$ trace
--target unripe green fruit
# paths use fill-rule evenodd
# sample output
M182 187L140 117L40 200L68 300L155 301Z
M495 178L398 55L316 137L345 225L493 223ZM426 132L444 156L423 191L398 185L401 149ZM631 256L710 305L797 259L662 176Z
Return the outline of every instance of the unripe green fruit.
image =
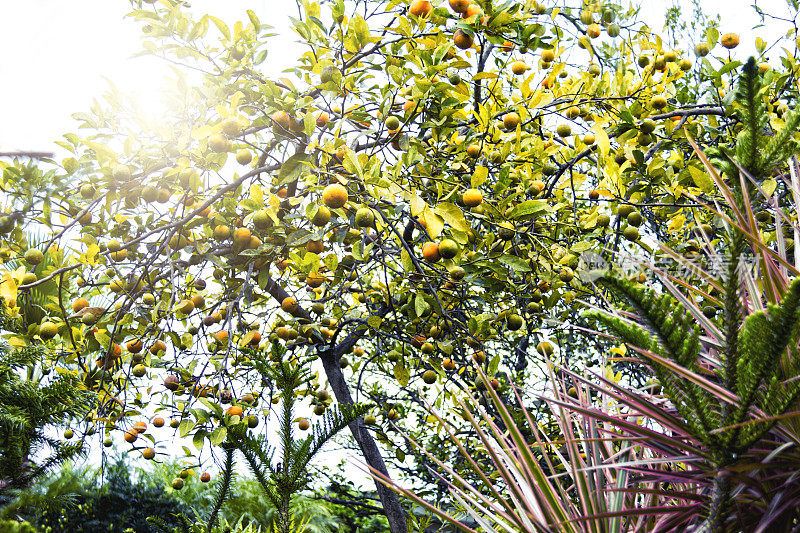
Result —
M362 207L357 210L354 218L356 225L363 228L366 227L372 227L375 222L375 216L373 212L370 208L366 207Z
M627 226L623 231L623 237L630 241L634 241L638 240L639 236L638 228L631 226Z
M632 211L634 212L629 213L626 218L628 223L632 226L639 227L642 223L643 219L641 213L637 211Z
M236 155L236 160L240 165L245 165L249 164L252 160L252 155L250 151L245 149L240 149Z
M23 257L26 262L31 265L37 265L41 263L44 259L44 255L42 251L35 248L31 248L26 251Z

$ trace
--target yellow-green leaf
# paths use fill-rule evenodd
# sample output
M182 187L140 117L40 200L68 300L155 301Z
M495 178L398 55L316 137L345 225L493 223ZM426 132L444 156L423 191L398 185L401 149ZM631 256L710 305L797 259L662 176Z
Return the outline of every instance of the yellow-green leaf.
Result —
M479 187L484 183L488 176L488 168L484 166L478 165L473 173L471 180L471 187L475 188Z
M463 213L459 207L452 203L448 202L442 202L435 209L435 213L441 217L448 224L455 229L464 232L468 231L470 227L465 218Z

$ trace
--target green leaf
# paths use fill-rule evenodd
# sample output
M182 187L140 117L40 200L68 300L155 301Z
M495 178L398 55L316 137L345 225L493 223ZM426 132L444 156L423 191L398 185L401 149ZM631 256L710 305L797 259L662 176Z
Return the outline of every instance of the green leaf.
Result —
M370 327L374 329L378 329L383 321L382 317L376 315L372 315L367 319L367 323Z
M225 439L227 435L227 428L223 427L219 427L212 431L210 437L210 441L213 446L217 446L221 444Z
M395 365L393 371L395 378L397 379L401 386L406 386L409 381L409 373L402 361L398 361Z
M485 181L488 176L488 168L484 166L478 165L473 173L471 180L471 187L476 188L480 187Z
M247 10L247 14L253 26L256 31L259 31L261 27L260 22L260 21L256 15L252 10Z
M299 153L293 155L287 159L285 163L282 165L278 176L277 185L285 184L294 180L301 175L304 165L307 161L308 156L304 153Z
M211 15L208 15L209 19L212 20L221 33L222 33L226 40L230 40L231 37L230 32L226 24L220 19Z
M714 188L714 184L711 178L703 170L693 166L689 166L688 169L692 179L696 186L705 192L708 193L712 192Z
M362 177L363 171L359 161L356 153L352 150L346 150L344 159L343 164L344 168L349 172L357 176Z
M527 272L532 270L529 264L525 259L511 255L505 254L499 258L500 262L501 262L509 266L513 269L518 272Z
M469 231L470 227L466 220L462 211L457 205L447 202L443 202L436 206L434 212L441 217L445 222L458 231L465 232Z
M545 201L535 200L529 200L517 204L513 209L509 217L515 219L530 217L539 213L547 210L547 204Z
M421 292L417 292L415 299L415 311L417 316L419 317L423 316L423 314L429 307L428 303L425 300Z
M186 436L191 430L194 426L194 422L190 420L186 419L181 422L179 426L179 434L182 438Z

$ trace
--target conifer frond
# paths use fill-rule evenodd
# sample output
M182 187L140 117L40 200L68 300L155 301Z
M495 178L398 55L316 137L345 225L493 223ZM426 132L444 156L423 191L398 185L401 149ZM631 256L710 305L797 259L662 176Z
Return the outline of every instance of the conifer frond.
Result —
M314 425L312 434L304 441L309 443L307 454L309 460L333 437L357 419L369 412L371 406L363 404L354 404L352 405L342 405L327 410L321 421Z
M800 126L800 111L796 108L790 111L781 130L770 140L765 150L764 161L768 170L777 165L792 155L797 151L797 143L792 139L792 135L797 131Z
M790 384L791 390L786 391L777 374L780 369L780 361L791 341L796 340L798 323L800 319L800 279L795 279L789 287L780 305L770 305L767 312L753 312L745 320L739 336L740 356L737 363L737 392L741 399L735 422L739 423L743 422L754 403L759 403L767 414L778 414L786 399L785 391L792 397L797 384ZM759 395L765 382L768 389Z
M606 276L601 282L623 296L645 323L652 333L647 333L643 329L639 335L634 335L631 340L638 339L643 342L648 337L653 338L652 332L656 335L658 342L651 342L647 345L635 344L641 348L667 355L673 360L682 366L689 368L696 364L700 348L699 340L700 330L695 320L674 298L667 294L658 296L654 291L637 287L629 281Z
M147 523L158 533L173 533L173 528L165 521L159 517L150 516L146 518Z
M625 280L608 277L600 281L623 296L627 302L644 321L647 327L633 324L619 317L602 312L589 313L629 344L671 360L692 371L697 371L697 361L700 352L699 327L691 315L670 295L658 295L653 291L640 288ZM717 404L704 389L692 382L682 379L669 369L651 360L642 358L648 364L661 384L664 392L686 423L691 434L700 441L709 444L716 444L720 438L711 431L718 426L720 421Z
M225 445L225 464L223 472L222 482L217 493L212 510L209 517L207 527L209 531L216 525L217 517L222 506L230 491L233 474L233 460L235 449L232 445Z
M749 172L755 176L760 176L764 169L761 153L766 144L764 132L768 125L766 108L763 101L761 77L754 57L750 57L743 68L738 87L736 102L744 128L737 137L736 150L736 157L740 164Z

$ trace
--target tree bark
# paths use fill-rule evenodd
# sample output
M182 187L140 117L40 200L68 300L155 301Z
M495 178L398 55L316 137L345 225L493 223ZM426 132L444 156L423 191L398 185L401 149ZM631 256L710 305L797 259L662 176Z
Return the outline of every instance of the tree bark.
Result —
M343 352L355 343L356 338L349 338L334 346L318 353L327 377L338 403L351 406L354 402L343 373L338 363ZM362 419L358 418L349 425L352 434L358 445L367 464L388 478L390 477L387 468L377 445L371 434L364 428ZM391 533L407 533L405 513L396 494L377 479L376 486L384 511L389 523ZM278 283L270 279L267 286L267 290L278 302L282 302L289 294ZM300 308L295 316L311 321L311 317L304 309Z
M388 477L388 471L375 441L370 434L364 427L362 419L358 417L349 427L367 463L373 468ZM339 365L337 354L329 350L322 353L320 358L330 385L338 402L345 405L349 405L354 403L344 376ZM407 533L405 514L396 493L376 479L376 487L385 513L388 519L391 533Z

